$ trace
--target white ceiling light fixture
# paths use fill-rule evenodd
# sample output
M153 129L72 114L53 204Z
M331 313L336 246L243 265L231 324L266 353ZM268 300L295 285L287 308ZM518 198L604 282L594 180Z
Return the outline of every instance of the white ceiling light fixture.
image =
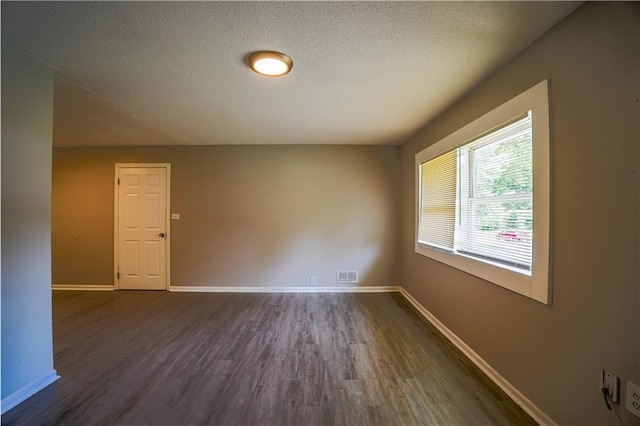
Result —
M248 59L249 65L253 71L259 74L272 77L276 77L286 75L291 71L293 64L292 58L282 53L274 51L258 51L251 54Z

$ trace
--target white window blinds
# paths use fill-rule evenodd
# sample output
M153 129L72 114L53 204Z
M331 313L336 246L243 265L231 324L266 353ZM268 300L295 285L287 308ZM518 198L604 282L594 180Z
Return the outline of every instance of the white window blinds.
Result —
M419 230L418 242L449 251L454 251L456 198L457 166L458 151L454 150L424 163L420 166L421 182L421 190Z
M418 229L418 242L450 252L462 254L505 265L523 271L531 271L533 215L533 177L531 116L527 114L456 149L420 164L420 215Z

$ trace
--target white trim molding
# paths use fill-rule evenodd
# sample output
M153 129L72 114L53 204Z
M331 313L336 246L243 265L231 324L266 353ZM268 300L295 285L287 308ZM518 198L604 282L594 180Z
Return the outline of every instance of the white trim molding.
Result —
M551 168L549 110L549 80L544 80L534 86L499 106L446 137L415 154L415 201L414 248L415 252L540 302L548 305L552 304L551 249ZM466 145L480 137L501 127L517 118L531 113L533 145L532 149L533 209L532 255L530 272L521 270L475 256L458 252L454 240L447 252L420 241L419 234L422 199L421 176L421 164Z
M331 292L338 293L368 293L391 292L400 292L402 287L396 286L343 286L321 287L242 287L220 286L171 286L168 291L177 292L199 292L222 293L327 293Z
M403 288L401 287L400 292L417 310L453 344L473 363L519 406L540 425L558 425L552 419L495 370L482 358L462 340L442 323Z
M57 380L61 376L58 376L56 370L51 370L50 372L29 383L15 392L2 399L0 403L0 414L4 414L8 411Z
M114 291L114 284L96 285L70 284L52 284L52 290L57 291Z

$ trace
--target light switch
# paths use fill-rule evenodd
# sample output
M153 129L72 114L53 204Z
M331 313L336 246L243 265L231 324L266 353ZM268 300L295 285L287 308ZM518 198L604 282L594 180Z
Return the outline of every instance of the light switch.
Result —
M171 215L171 219L174 220L180 220L180 214L178 213L172 213Z

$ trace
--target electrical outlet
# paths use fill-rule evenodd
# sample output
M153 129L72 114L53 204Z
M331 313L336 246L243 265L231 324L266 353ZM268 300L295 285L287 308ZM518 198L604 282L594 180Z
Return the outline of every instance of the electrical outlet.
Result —
M610 401L614 403L618 403L619 399L619 378L614 374L603 369L602 373L601 390L606 389L607 393L607 397Z
M630 412L636 416L640 418L640 386L636 385L631 382L627 382L626 403L625 408Z
M312 286L316 286L317 284L317 277L315 276L310 276L310 285Z

